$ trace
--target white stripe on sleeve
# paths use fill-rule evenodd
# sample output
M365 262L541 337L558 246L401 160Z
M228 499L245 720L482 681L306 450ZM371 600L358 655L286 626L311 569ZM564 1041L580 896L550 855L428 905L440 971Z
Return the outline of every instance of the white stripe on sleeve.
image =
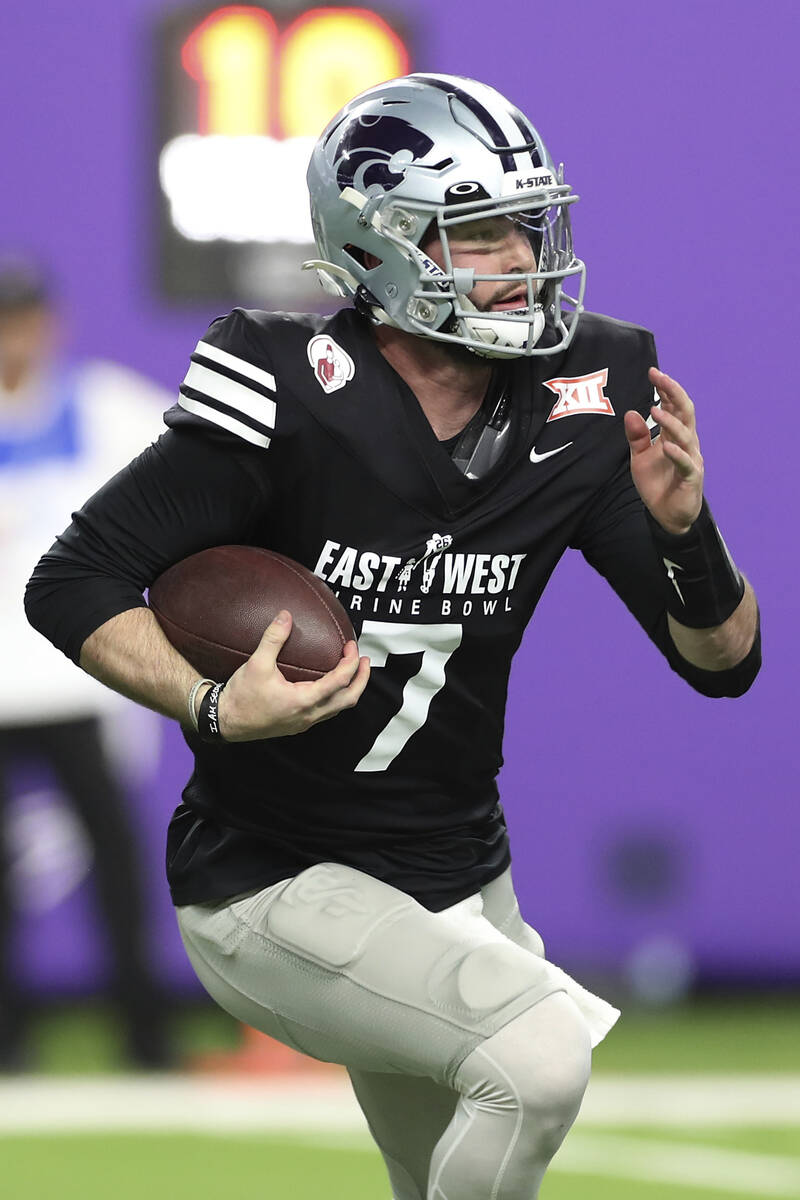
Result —
M275 428L276 406L275 402L250 388L196 362L192 362L183 382L187 386L235 409L268 427Z
M226 429L253 444L264 448L268 447L271 439L253 428L218 410L181 394L178 401L179 405L186 410L204 418L213 423Z
M276 384L274 376L268 372L224 350L218 348L200 339L197 345L195 353L215 361L259 383L272 391L276 391Z

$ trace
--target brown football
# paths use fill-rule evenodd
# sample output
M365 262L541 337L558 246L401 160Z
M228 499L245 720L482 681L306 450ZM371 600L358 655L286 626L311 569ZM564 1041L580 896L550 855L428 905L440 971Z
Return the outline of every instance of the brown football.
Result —
M149 590L149 605L172 645L204 676L226 682L256 649L267 626L281 609L289 609L293 619L292 632L280 652L277 665L291 683L316 679L339 663L344 644L355 636L347 614L329 588L304 566L272 550L231 544L204 550L175 564L158 577Z

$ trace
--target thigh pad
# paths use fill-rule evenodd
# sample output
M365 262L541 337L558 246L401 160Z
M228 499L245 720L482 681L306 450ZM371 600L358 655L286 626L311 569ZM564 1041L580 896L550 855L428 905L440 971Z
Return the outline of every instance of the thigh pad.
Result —
M341 968L353 962L362 952L367 941L378 927L389 925L416 905L412 899L389 885L347 866L323 863L307 869L293 879L271 906L267 919L269 935L286 948L327 966Z
M532 992L538 992L547 981L547 969L542 960L507 942L489 941L479 945L461 945L441 955L433 968L427 984L431 1000L440 1008L480 1023L484 1015L499 1013Z

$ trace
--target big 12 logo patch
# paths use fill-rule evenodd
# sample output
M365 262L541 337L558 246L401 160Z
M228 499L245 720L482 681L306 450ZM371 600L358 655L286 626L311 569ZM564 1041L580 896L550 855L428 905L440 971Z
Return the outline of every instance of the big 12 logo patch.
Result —
M608 367L579 377L559 378L543 381L544 385L557 395L558 399L548 417L547 423L567 416L593 413L597 414L614 415L614 410L609 399L603 391L608 381Z

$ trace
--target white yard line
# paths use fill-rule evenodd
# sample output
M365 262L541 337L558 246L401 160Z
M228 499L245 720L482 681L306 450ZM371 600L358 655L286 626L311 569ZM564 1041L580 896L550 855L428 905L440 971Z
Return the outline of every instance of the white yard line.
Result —
M727 1149L679 1142L668 1142L598 1133L589 1134L575 1130L570 1134L551 1165L551 1170L590 1175L601 1175L627 1179L722 1190L729 1194L770 1197L800 1198L800 1160L784 1156Z
M778 1125L800 1125L800 1075L699 1075L594 1076L590 1082L581 1110L580 1123L603 1126L645 1125L709 1127L724 1126L772 1127Z
M310 1082L285 1079L268 1081L204 1076L29 1078L0 1082L0 1133L27 1132L137 1131L247 1133L277 1131L347 1131L363 1129L364 1122L346 1078L335 1076Z
M363 1128L363 1121L345 1076L332 1073L324 1076L253 1078L190 1075L93 1077L26 1077L0 1080L0 1133L104 1129L258 1131L298 1129L343 1130ZM800 1126L800 1076L597 1076L590 1084L579 1118L579 1128L627 1125L679 1127L747 1126L751 1127Z

